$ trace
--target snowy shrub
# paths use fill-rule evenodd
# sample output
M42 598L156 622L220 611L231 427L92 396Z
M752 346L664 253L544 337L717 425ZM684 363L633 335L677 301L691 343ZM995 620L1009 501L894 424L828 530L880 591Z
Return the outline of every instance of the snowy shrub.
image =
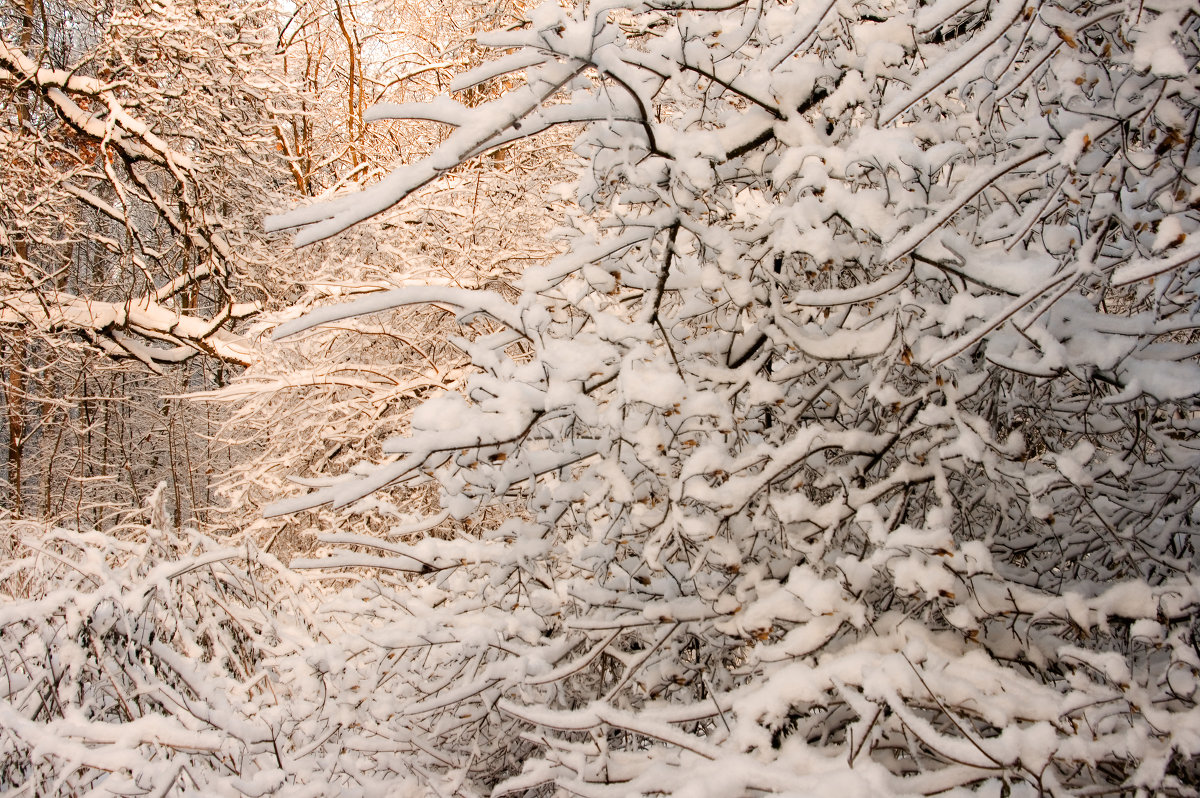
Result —
M1196 130L1200 109L1200 19L1189 2L1039 2L699 2L546 4L487 44L509 52L452 87L515 71L524 85L474 109L449 101L376 108L371 118L429 118L457 128L429 159L402 167L366 191L271 219L312 243L382 211L469 158L563 123L588 123L578 140L577 210L561 227L569 253L522 276L520 298L449 286L407 287L315 312L277 329L279 337L350 316L433 302L500 327L455 340L476 368L463 393L441 393L414 411L411 433L383 443L392 458L273 510L351 504L388 485L437 483L445 513L405 520L384 539L328 533L326 558L300 565L378 570L328 606L346 634L331 669L348 691L320 710L374 739L381 754L354 760L364 778L385 777L397 751L430 794L588 795L941 794L1196 793L1200 739L1197 557L1200 225ZM480 521L427 537L444 515ZM486 509L515 506L499 523Z
M274 559L247 546L222 545L193 530L175 531L168 526L162 485L151 500L152 524L129 525L117 533L82 532L11 520L0 525L5 557L0 567L0 782L7 795L164 795L185 792L263 796L286 782L330 781L309 758L294 764L295 750L306 747L313 701L321 701L319 672L303 663L314 647L312 600L301 581Z
M388 673L411 663L395 651L380 653L371 628L395 623L394 585L383 576L327 596L248 541L234 545L170 526L162 487L150 498L151 523L133 523L107 533L75 531L12 519L0 520L0 785L5 795L52 795L425 796L431 783L454 793L453 781L423 768L417 756L428 748L420 736L387 730L385 720L401 705L399 697L386 698Z

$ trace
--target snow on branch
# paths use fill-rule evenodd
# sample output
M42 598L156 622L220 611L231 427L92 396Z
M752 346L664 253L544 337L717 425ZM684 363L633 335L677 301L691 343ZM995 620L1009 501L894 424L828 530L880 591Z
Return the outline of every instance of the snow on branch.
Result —
M253 315L261 309L257 304L228 306L211 319L182 314L148 295L123 303L97 301L56 292L50 301L40 294L26 292L0 298L0 325L27 326L44 333L64 331L83 334L111 355L137 358L153 368L164 363L173 363L201 353L243 366L249 365L258 359L253 343L219 328L225 321ZM141 339L167 344L166 347L144 344Z

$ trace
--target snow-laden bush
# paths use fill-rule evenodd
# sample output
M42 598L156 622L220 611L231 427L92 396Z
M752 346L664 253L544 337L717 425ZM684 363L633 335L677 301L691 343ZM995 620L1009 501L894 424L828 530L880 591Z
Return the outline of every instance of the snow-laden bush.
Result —
M247 545L223 545L195 531L170 528L160 487L151 500L152 524L132 524L110 533L76 531L9 519L0 524L4 558L0 568L0 784L7 795L162 795L184 793L265 795L286 783L330 783L317 762L296 752L313 744L315 708L323 700L319 671L306 663L320 640L311 591L279 562Z
M107 533L57 528L26 520L0 519L0 791L9 796L157 796L190 794L244 796L425 796L431 784L453 795L454 783L421 766L422 738L385 729L388 670L408 663L400 654L380 652L370 630L384 620L392 625L398 608L389 595L397 586L382 576L327 595L250 542L217 541L193 529L172 529L162 486L149 500L150 523L131 523Z
M1200 226L1196 129L1200 110L1200 19L1189 2L763 2L548 3L488 44L511 52L455 86L523 69L524 86L476 109L448 101L377 108L372 118L425 117L457 127L431 159L403 167L368 191L273 219L310 243L379 212L470 157L565 122L590 122L579 139L578 212L564 223L569 254L524 274L520 299L445 286L406 288L314 313L277 331L281 336L346 316L429 302L505 327L458 341L477 369L464 394L441 394L415 411L410 435L385 442L395 458L275 510L351 503L389 484L435 480L449 515L469 520L491 506L520 502L507 520L424 537L440 516L405 523L386 540L331 533L325 567L377 567L381 574L332 606L350 635L332 672L361 698L345 706L390 755L404 750L412 775L440 794L939 794L966 788L990 794L1196 793L1200 739L1197 557ZM367 755L355 763L367 779L391 766Z

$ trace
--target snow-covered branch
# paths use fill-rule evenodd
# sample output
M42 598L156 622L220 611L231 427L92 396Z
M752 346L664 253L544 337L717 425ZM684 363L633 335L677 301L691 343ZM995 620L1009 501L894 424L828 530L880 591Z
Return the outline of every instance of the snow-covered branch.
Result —
M228 306L209 319L184 314L147 296L121 303L90 300L60 293L49 296L27 292L0 298L0 325L28 326L42 333L70 332L80 334L116 357L135 357L155 369L159 364L175 363L201 353L245 367L258 359L252 342L221 329L226 322L250 316L262 309L256 303ZM147 342L166 344L165 348Z

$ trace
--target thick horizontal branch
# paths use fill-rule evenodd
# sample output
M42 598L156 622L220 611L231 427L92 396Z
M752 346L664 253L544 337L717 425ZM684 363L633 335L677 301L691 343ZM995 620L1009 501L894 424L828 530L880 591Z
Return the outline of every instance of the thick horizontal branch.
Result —
M61 293L46 297L34 292L25 292L0 298L0 324L32 328L43 333L80 332L94 339L107 339L113 346L101 346L110 354L134 357L150 364L179 362L182 358L176 348L180 345L191 350L190 355L204 353L230 363L246 366L258 361L257 351L248 340L219 328L226 320L252 315L261 309L256 303L227 306L216 318L210 319L182 314L148 296L121 303L98 301ZM162 349L143 344L132 344L121 332L175 344L172 349Z

